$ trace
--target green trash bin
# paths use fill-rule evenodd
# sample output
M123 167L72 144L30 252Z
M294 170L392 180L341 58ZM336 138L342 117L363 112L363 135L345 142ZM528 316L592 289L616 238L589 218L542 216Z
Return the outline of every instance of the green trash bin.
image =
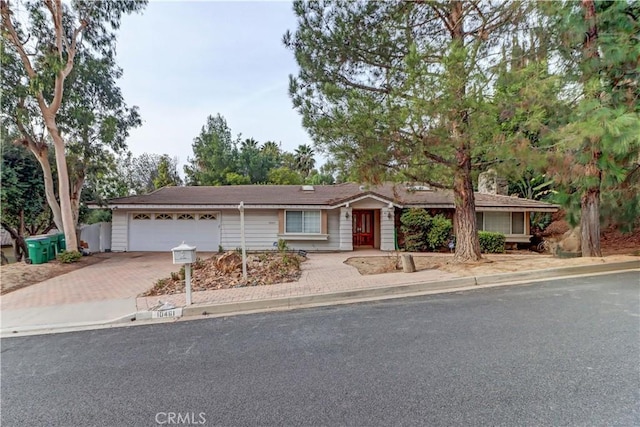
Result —
M58 246L59 252L61 252L66 250L66 242L64 233L60 233L56 236L58 236Z
M54 235L48 235L47 237L49 240L49 260L54 260L59 252L58 245L58 235L56 234Z
M40 264L47 263L49 259L49 251L50 241L48 238L36 237L34 238L29 238L25 239L27 246L29 257L30 262L33 264Z

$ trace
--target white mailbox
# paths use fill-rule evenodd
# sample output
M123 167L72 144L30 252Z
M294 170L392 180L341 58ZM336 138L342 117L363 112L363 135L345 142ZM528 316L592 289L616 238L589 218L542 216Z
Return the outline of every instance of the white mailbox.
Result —
M182 244L172 249L173 257L173 264L188 264L196 262L196 246L190 246L182 242Z

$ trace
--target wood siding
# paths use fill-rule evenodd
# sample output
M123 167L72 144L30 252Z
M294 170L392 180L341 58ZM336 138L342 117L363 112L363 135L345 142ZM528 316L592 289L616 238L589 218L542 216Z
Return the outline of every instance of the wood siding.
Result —
M394 231L395 225L395 217L394 208L382 208L380 216L380 232L381 236L380 243L380 249L386 251L391 251L395 250L395 235Z
M284 232L284 212L276 210L245 210L245 238L248 251L274 250L282 230ZM326 251L339 249L339 210L326 211L326 224L328 239L315 241L295 240L287 242L290 249L299 249L311 251ZM221 245L224 250L232 250L240 247L240 215L238 211L224 210L221 213Z
M112 221L111 244L111 250L115 252L124 252L128 250L128 223L129 211L114 210L112 214Z

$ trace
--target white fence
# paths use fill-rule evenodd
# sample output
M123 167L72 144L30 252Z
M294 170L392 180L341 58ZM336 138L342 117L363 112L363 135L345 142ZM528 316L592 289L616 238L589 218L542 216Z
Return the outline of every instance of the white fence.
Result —
M90 252L104 252L111 249L111 236L112 224L109 222L101 222L95 224L82 226L81 230L80 239L88 244Z

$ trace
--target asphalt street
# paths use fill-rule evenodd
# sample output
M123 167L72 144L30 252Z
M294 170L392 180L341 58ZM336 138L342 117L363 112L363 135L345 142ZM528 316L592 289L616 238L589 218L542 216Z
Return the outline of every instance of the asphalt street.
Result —
M629 272L354 305L50 335L2 339L1 343L1 426L150 426L159 425L288 426L503 425L507 426L548 425L640 425L640 273Z

